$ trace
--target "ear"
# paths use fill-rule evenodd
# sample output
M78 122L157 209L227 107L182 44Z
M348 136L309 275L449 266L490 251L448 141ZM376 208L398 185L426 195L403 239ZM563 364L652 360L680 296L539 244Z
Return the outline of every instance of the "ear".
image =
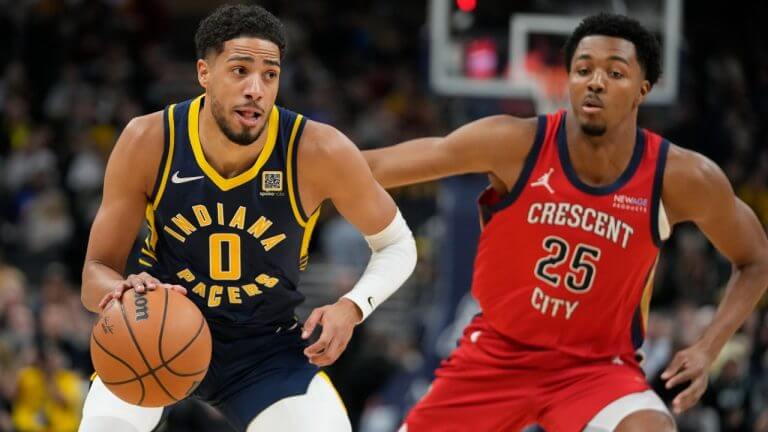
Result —
M209 74L210 70L207 61L203 59L198 59L196 64L197 70L197 74L199 83L203 88L207 90L208 86Z
M641 85L640 90L640 94L636 99L634 104L634 108L640 107L638 106L643 103L646 97L651 90L652 87L649 81L645 80L644 80Z
M649 81L646 80L645 79L641 85L640 91L642 99L644 100L645 98L651 90L652 87Z

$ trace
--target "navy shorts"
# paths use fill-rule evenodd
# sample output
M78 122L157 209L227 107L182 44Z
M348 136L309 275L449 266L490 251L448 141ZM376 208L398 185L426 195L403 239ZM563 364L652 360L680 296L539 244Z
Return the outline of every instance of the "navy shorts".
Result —
M300 325L261 329L257 331L240 327L224 327L216 325L210 325L213 338L213 356L207 375L193 394L193 396L218 408L234 428L239 431L245 431L249 423L264 409L281 399L306 393L310 383L320 369L309 363L303 351L307 344L300 336ZM244 338L241 333L249 333Z

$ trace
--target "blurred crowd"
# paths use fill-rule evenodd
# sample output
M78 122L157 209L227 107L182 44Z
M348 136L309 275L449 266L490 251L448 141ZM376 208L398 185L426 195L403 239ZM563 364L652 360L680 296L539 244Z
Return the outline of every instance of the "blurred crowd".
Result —
M198 94L192 37L200 15L176 13L154 0L0 0L0 41L7 54L0 56L0 387L0 431L75 432L92 369L87 348L93 317L80 306L79 277L90 225L99 204L105 164L117 136L131 118ZM425 2L372 0L367 2L279 2L259 2L282 18L289 32L289 51L283 67L278 103L313 119L334 124L362 148L389 145L412 137L441 134L481 114L509 111L505 101L449 99L433 94L428 86L426 8ZM715 12L696 2L688 2L684 15L685 52L681 54L682 78L678 105L642 110L641 125L660 132L679 145L702 152L722 166L740 196L768 227L768 46L766 32L737 11ZM421 355L425 345L433 344L437 353L447 354L466 320L478 309L469 297L461 301L455 319L438 340L425 340L424 321L435 312L437 265L444 229L436 204L442 194L440 184L392 191L417 236L421 261L409 289L415 292L398 336L365 325L359 328L347 353L330 371L349 409L356 431L392 432L408 406L422 395L432 374ZM729 276L730 266L693 226L680 226L663 251L646 343L644 369L656 389L668 400L674 395L659 385L658 376L676 350L693 342L710 320ZM678 419L682 431L768 431L768 314L763 303L727 346L713 368L709 389L698 407ZM325 212L313 248L312 263L325 263L335 269L328 291L337 294L349 288L365 264L365 244L333 211ZM226 430L217 414L189 401L171 411L165 431ZM712 34L715 15L729 30Z

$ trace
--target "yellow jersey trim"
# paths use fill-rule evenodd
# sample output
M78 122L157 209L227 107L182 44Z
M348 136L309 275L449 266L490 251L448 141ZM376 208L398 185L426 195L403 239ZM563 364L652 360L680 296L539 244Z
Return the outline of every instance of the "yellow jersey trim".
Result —
M141 248L141 253L145 254L155 260L157 260L157 257L155 253L145 248Z
M279 121L279 111L275 105L270 114L268 121L266 142L257 159L253 166L246 171L232 178L225 178L214 169L206 159L200 142L199 131L199 117L201 100L205 95L201 95L192 102L189 109L188 122L188 131L191 145L195 159L198 165L209 179L222 191L227 191L244 184L254 179L260 170L267 161L274 149L277 136Z
M320 371L317 375L321 377L323 379L330 385L334 392L345 413L349 414L348 413L347 409L341 397L336 388L332 382L330 378L324 371Z
M305 227L300 250L299 265L299 270L303 272L306 268L308 263L308 251L311 238L320 214L320 208L318 208L310 217Z
M150 231L148 234L147 239L145 239L145 243L151 251L155 251L157 244L158 240L158 236L157 231L155 225L155 219L154 210L152 206L148 205L145 212L145 215L147 222L148 227Z
M168 106L168 122L169 134L168 153L165 161L165 165L161 179L161 182L154 200L152 204L152 209L157 209L164 193L172 163L174 150L175 136L175 132L174 111L176 104Z
M152 267L153 265L141 258L138 260L140 264L148 267Z
M654 283L655 274L659 260L658 255L648 275L641 299L641 314L643 329L645 333L647 330L649 315L650 306L652 295Z
M291 206L294 216L298 224L302 227L306 227L308 222L302 216L302 212L299 208L299 203L297 199L298 191L294 189L293 178L293 153L296 146L295 144L295 140L303 115L298 114L294 123L289 141L286 158L287 162L288 193ZM298 184L294 186L298 189Z

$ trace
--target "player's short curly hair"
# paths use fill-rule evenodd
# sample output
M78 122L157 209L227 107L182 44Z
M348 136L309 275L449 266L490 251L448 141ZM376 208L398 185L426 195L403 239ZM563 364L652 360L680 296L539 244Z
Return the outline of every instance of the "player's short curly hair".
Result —
M571 62L576 48L581 40L585 37L593 35L600 35L624 39L633 43L636 50L638 61L645 74L645 78L653 85L657 82L661 74L660 45L656 37L636 20L623 15L600 13L585 18L577 27L567 40L564 47L565 63L566 70L570 72Z
M239 37L254 37L270 41L276 44L280 51L281 58L284 57L287 46L285 29L279 19L262 7L255 5L244 5L238 4L221 6L201 21L195 35L195 42L198 58L204 58L212 52L218 53L222 51L225 42Z

